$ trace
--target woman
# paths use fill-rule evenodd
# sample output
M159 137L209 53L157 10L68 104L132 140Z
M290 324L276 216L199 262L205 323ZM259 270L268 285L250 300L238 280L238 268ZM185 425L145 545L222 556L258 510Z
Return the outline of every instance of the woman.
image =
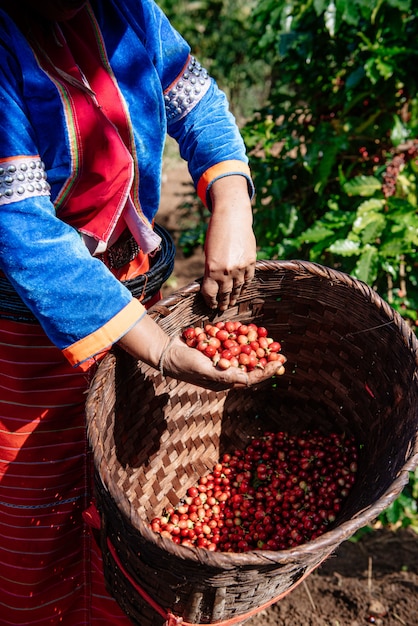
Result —
M209 307L223 310L234 304L244 284L253 278L255 259L255 242L252 230L251 202L252 184L242 141L222 94L152 0L117 0L19 2L17 9L0 0L0 358L2 374L0 386L0 607L3 625L90 624L129 624L104 587L100 556L87 525L85 512L91 503L91 467L84 422L85 393L97 362L114 343L172 377L217 389L254 383L262 373L246 374L239 370L217 371L207 358L177 340L171 341L147 314L144 306L129 290L130 281L146 274L155 255L161 254L161 239L152 227L159 202L162 156L166 131L177 140L199 194L212 213L205 246L206 262L202 293ZM150 293L143 282L146 305L158 298L158 287Z

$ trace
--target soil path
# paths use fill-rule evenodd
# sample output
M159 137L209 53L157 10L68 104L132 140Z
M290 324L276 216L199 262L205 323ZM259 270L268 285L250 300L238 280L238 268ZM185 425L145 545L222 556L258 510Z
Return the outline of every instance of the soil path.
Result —
M165 167L163 176L162 193L160 208L156 220L171 233L176 244L181 233L182 219L181 212L179 208L184 200L190 193L192 183L185 162L176 160L175 165L169 165ZM180 248L177 247L174 270L171 277L163 289L163 296L165 297L174 291L194 281L203 275L204 267L204 257L203 250L199 249L189 258L185 258Z
M369 624L384 626L418 626L418 535L409 529L402 529L395 532L382 529L366 535L357 543L346 541L341 544L337 552L280 602L247 621L246 626L358 626ZM169 230L177 243L180 232L181 221L178 208L190 189L190 178L185 164L177 161L174 165L165 168L161 206L157 220ZM203 272L203 251L197 251L191 258L185 259L180 250L177 250L174 272L163 292L165 296L200 277Z

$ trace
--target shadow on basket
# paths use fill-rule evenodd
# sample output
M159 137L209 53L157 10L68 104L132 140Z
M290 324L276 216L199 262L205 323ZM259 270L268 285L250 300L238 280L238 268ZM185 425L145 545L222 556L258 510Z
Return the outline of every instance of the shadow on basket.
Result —
M252 389L217 393L162 377L160 373L117 350L106 356L98 369L87 399L88 431L95 459L97 500L101 516L101 541L107 586L135 625L154 626L166 624L239 624L287 594L349 537L372 520L398 496L418 461L417 432L418 416L417 339L404 321L370 287L343 274L309 262L258 262L256 276L235 307L215 318L254 322L267 327L280 342L287 358L286 373L273 384ZM208 472L224 453L243 448L266 430L299 433L306 429L350 434L361 448L356 481L334 524L322 536L299 546L279 551L258 550L244 553L211 552L203 548L180 546L151 530L150 521L168 506L175 506L199 477ZM199 295L199 285L194 283L161 302L149 312L169 335L179 334L185 326L214 321Z

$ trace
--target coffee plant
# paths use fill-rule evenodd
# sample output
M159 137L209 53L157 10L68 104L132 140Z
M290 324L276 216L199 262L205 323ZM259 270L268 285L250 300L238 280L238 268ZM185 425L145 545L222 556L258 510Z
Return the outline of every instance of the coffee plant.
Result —
M259 32L258 54L271 60L271 88L267 104L242 129L251 155L251 164L257 190L255 205L255 223L260 258L303 258L340 269L370 284L412 323L416 324L418 304L418 224L417 201L418 151L418 74L412 69L417 63L418 51L415 44L418 33L417 1L411 0L370 1L352 0L303 2L298 0L261 0L252 15Z
M228 96L233 113L241 120L251 115L256 107L265 100L267 90L269 67L268 61L261 55L252 59L252 52L257 38L252 26L251 12L258 0L159 0L158 3L168 16L173 24L189 42L193 53L208 70Z

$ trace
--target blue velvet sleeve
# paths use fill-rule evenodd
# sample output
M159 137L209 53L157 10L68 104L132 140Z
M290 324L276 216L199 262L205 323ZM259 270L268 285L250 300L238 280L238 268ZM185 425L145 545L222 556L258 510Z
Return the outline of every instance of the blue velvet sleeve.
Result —
M208 89L189 112L178 120L168 120L168 133L178 142L181 156L187 161L190 173L196 186L203 173L216 164L228 161L241 161L246 164L248 163L245 146L234 117L230 111L227 99L223 91L219 89L216 81L212 78ZM171 84L181 79L183 70L191 52L188 44L174 28L153 0L123 0L118 6L123 6L139 38L143 38L148 54L156 69L160 79L163 91L167 90Z
M181 156L187 161L190 173L196 186L204 172L213 166L221 162L238 160L248 163L245 146L234 117L229 109L229 104L224 92L220 90L214 78L209 78L210 84L209 88L189 112L178 120L168 121L168 133L178 142ZM163 42L160 52L162 60L158 64L158 56L156 53L157 67L160 73L164 92L172 82L182 78L181 73L190 52L189 46L174 29L152 0L143 0L143 6L154 6L153 15L160 33L154 49L158 50L158 42Z
M7 168L10 161L39 161L36 132L27 116L22 89L21 71L11 51L15 42L18 33L10 31L10 24L2 23L0 13L0 170L3 174L0 201L0 268L25 303L37 318L52 341L62 349L95 332L121 311L132 299L130 292L118 282L100 261L91 257L77 231L57 218L48 190L20 199L16 193L12 197L8 196L7 183ZM54 126L50 125L51 149L54 144Z
M169 134L176 139L179 145L181 156L187 161L192 178L196 187L204 172L215 165L227 161L241 161L246 164L248 163L245 146L234 117L229 110L225 93L219 89L216 83L212 80L209 88L203 97L190 112L181 119L169 125L168 130Z
M52 341L62 349L95 332L123 309L132 299L130 292L117 281L100 261L91 257L86 247L75 230L55 217L53 207L46 196L14 202L0 207L0 267L24 302L37 318Z

